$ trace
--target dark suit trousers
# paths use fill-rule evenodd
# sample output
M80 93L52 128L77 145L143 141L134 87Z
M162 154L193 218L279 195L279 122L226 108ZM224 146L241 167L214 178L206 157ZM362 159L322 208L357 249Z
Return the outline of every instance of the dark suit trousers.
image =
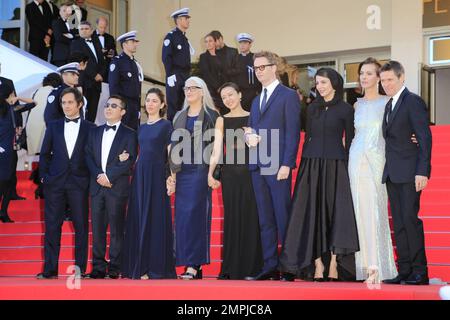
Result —
M44 249L45 261L44 272L57 272L60 249L61 231L65 216L66 208L66 204L69 204L75 232L75 263L83 274L86 270L88 255L88 235L89 231L88 216L89 209L88 204L88 190L83 190L77 185L70 182L70 180L61 188L56 188L44 183L45 209L45 240Z
M409 275L410 273L419 274L427 274L427 261L425 251L423 223L418 217L418 213L420 208L420 200L421 192L416 192L414 183L393 183L388 179L387 183L387 188L391 209L393 219L395 240L397 248L398 258L399 274L404 275Z
M274 270L278 268L278 244L283 243L285 236L290 213L291 197L291 173L287 180L277 181L277 175L261 175L259 170L252 172L252 181L257 204L261 236L261 241L263 253L264 263L262 272L266 272Z
M46 61L48 60L49 48L48 49L45 45L45 43L43 39L41 40L30 40L29 43L30 43L29 52L37 57L41 58L42 60Z
M130 99L126 98L127 106L126 112L122 120L123 124L135 130L137 130L139 126L140 122L139 114L140 110L140 102L135 100Z
M88 103L87 108L86 120L91 121L89 122L95 123L100 95L101 93L99 89L95 88L85 88L83 92L86 99Z
M166 85L167 104L168 104L167 117L168 120L172 121L175 115L178 111L182 109L185 97L183 89L185 83L185 79L181 77L181 74L176 74L177 80L175 83L175 86L171 87L168 85Z
M109 254L110 262L108 267L109 271L113 271L120 272L122 249L124 238L124 231L127 197L119 197L113 194L107 189L102 187L96 195L91 197L92 226L93 236L93 270L101 272L106 272L107 262L105 258L106 254L107 234L108 223L110 228L110 239Z

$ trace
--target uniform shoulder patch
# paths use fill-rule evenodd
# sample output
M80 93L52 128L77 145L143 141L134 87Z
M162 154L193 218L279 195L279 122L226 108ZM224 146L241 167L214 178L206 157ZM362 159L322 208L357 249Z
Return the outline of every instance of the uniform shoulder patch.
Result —
M170 39L165 39L164 42L164 46L167 46L165 47L169 46L170 42Z
M54 102L55 100L55 96L54 95L50 95L49 97L48 95L48 103L50 103L50 104Z
M110 72L114 72L115 68L116 70L116 66L113 62L110 66Z

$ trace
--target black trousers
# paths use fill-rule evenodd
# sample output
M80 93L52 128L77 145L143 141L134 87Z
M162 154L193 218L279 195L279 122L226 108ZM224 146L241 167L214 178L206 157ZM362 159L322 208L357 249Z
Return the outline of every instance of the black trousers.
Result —
M91 121L89 122L95 123L100 96L101 92L100 89L96 88L85 88L84 87L83 92L88 104L87 107L86 120Z
M11 194L13 187L13 183L12 179L8 180L0 180L0 193L1 209L0 213L3 215L6 215L11 198Z
M188 75L184 76L180 74L176 73L177 80L172 88L166 84L166 92L168 109L167 112L167 120L172 121L175 115L178 111L182 109L185 97L184 93L183 88L185 84L185 80L187 79Z
M60 249L61 236L62 226L64 221L67 204L71 207L72 222L75 230L75 263L83 274L86 270L88 255L88 235L89 231L88 216L89 211L88 200L88 190L79 188L81 187L69 181L60 189L44 183L45 209L45 230L44 253L45 259L44 272L58 272L58 264Z
M48 60L49 48L46 47L43 39L39 40L30 40L29 43L30 44L29 51L30 53L43 60L46 61Z
M141 107L140 105L140 101L130 99L126 98L127 106L126 112L122 120L123 123L127 126L135 130L137 130L140 124L140 111Z
M394 227L394 233L398 256L399 275L408 275L412 273L417 274L427 274L427 262L425 250L423 223L418 217L420 206L420 200L421 192L416 192L415 187L415 183L394 183L388 180L386 184L390 203Z
M93 238L93 271L105 273L108 266L108 271L120 272L122 252L124 237L124 231L127 197L119 197L115 195L109 190L102 187L96 195L91 197L92 226ZM108 224L110 228L109 265L106 260L107 232Z

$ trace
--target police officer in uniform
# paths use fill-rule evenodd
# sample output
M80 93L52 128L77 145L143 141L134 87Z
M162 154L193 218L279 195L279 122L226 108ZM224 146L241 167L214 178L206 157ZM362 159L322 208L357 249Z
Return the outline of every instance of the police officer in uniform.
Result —
M127 112L122 120L125 125L136 130L137 130L140 122L141 94L142 86L142 81L144 80L143 69L135 59L134 56L137 50L137 46L139 42L136 37L137 31L131 31L118 37L117 39L120 43L123 51L120 55L113 58L110 67L108 80L109 84L110 95L120 95L126 99L127 107Z
M261 91L261 84L256 77L255 72L253 66L253 54L250 50L254 39L251 34L245 33L241 33L236 36L239 46L238 66L239 64L238 84L242 92L242 106L246 111L250 111L251 105L253 100Z
M184 100L184 94L183 89L185 81L190 76L191 66L191 55L194 55L194 50L186 38L185 33L189 27L190 21L189 8L183 8L172 13L171 17L175 20L176 28L169 32L164 39L162 51L162 59L166 73L166 91L168 108L167 115L168 119L172 120L175 115L182 107Z

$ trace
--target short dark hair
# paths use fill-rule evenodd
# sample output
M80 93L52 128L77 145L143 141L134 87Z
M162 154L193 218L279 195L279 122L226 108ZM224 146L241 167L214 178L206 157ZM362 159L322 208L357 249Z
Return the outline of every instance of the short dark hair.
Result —
M380 73L388 71L393 71L397 77L398 78L405 74L405 70L403 66L400 62L393 60L391 60L381 67L380 72Z
M59 73L49 73L48 75L44 77L42 84L44 86L52 86L54 89L62 84L62 79Z
M234 89L237 93L241 93L242 92L238 85L236 83L232 82L227 82L223 84L218 90L219 95L221 94L222 90L229 87Z
M212 31L208 34L214 38L214 40L219 40L217 39L223 38L223 36L220 31L216 30L214 30Z
M167 105L165 101L165 96L162 90L158 88L154 87L152 88L150 88L147 92L145 98L146 99L149 94L156 94L162 103L164 103L164 107L163 108L159 110L159 115L160 117L164 117L166 113L167 109ZM148 116L148 113L145 109L145 111Z
M120 100L121 104L121 108L124 110L127 110L127 104L125 98L120 95L116 94L112 95L108 98L108 100L111 99L115 99Z
M82 25L86 25L90 27L91 28L93 28L91 23L90 22L85 20L86 21L81 21L80 23L80 27Z
M253 62L256 58L261 58L263 57L267 59L269 63L269 64L273 64L277 66L277 68L280 61L280 60L278 55L272 52L268 51L260 51L256 53L255 53L253 58Z
M88 62L89 60L89 56L86 54L80 51L75 51L70 54L69 61L67 62L75 62L79 63L84 62Z
M69 94L73 94L78 106L81 102L81 106L85 105L84 104L84 99L82 93L76 88L70 87L63 90L60 96L60 104L62 104L62 100L65 95Z

